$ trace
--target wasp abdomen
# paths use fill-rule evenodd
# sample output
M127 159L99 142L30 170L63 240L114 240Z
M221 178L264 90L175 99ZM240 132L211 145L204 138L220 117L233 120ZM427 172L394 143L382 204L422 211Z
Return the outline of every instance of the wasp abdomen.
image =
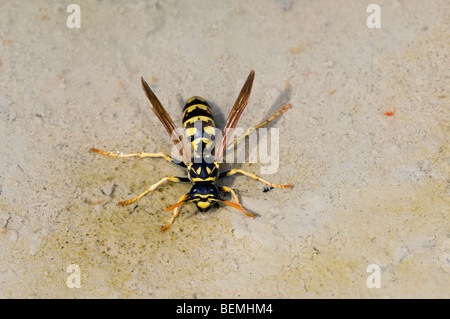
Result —
M187 101L183 110L183 126L185 130L186 137L190 139L192 148L194 152L194 156L201 157L201 156L205 150L211 152L214 143L213 142L215 138L215 125L213 115L207 102L202 97L194 96Z

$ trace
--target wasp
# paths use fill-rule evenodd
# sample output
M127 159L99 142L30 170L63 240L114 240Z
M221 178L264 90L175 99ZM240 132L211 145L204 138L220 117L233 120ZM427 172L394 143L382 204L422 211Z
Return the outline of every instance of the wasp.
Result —
M148 193L153 191L166 182L192 183L192 187L189 192L180 197L176 203L163 211L165 212L174 211L168 224L160 229L164 232L171 227L178 215L182 204L190 202L195 203L199 211L204 212L208 211L214 202L222 202L240 211L251 218L256 216L247 211L241 204L235 192L231 188L224 186L219 187L215 185L216 180L237 174L241 174L259 181L267 185L264 191L276 188L292 188L292 185L281 185L272 183L254 174L238 169L233 169L221 172L220 167L225 151L257 129L265 125L290 108L290 104L286 105L269 119L249 129L241 136L231 141L235 129L242 113L247 106L253 83L255 74L252 70L238 96L221 132L221 137L216 139L216 128L213 115L209 105L206 100L198 96L194 96L187 100L183 110L183 120L184 135L190 141L190 147L183 135L179 133L173 121L145 80L141 77L142 87L151 104L153 111L161 122L170 136L178 151L182 161L162 153L142 153L118 154L99 150L91 147L90 151L111 157L122 158L136 157L143 158L162 158L187 170L187 177L168 176L155 183L138 196L128 200L119 202L120 206L128 205L140 199ZM222 192L230 193L233 202L223 199L218 195Z

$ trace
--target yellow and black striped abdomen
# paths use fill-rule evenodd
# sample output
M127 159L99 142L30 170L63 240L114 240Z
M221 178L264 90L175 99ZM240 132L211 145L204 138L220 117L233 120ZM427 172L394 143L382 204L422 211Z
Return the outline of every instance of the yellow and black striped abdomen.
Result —
M187 101L183 110L183 127L184 127L186 136L190 139L194 157L202 157L211 154L215 137L215 125L213 116L210 108L207 102L202 97L194 96Z

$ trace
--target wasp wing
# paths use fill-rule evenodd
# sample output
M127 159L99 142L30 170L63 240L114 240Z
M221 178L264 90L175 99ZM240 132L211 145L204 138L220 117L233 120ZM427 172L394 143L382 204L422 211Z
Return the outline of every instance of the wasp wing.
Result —
M152 109L163 125L170 136L173 143L174 143L178 150L183 162L187 165L190 161L189 149L183 139L183 137L178 131L173 121L156 96L150 88L146 81L141 76L142 86L144 91L146 95L150 101L152 105Z
M248 103L249 98L251 91L255 73L252 69L249 75L226 121L222 132L222 136L221 140L219 144L215 150L215 161L220 162L222 161L227 144L232 136L241 115Z

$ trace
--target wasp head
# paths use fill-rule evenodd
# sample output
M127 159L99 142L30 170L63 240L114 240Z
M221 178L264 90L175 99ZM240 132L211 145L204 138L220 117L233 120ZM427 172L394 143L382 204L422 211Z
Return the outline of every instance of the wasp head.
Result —
M218 199L218 190L216 186L210 183L199 183L193 185L190 192L190 198L196 205L199 211L204 212L208 211L210 208L212 203Z

